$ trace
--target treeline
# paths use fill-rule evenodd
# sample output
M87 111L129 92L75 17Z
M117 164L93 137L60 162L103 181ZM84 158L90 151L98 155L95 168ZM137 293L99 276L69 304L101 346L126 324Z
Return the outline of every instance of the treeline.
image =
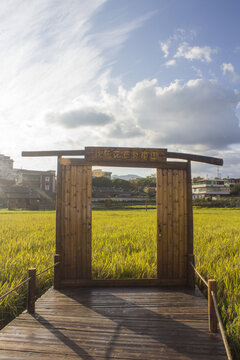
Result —
M123 189L127 191L145 191L146 193L146 188L155 188L156 186L156 177L153 175L142 178L137 178L133 180L124 180L119 178L113 179L109 179L105 177L96 178L98 177L93 178L93 186L98 187L105 187L119 189Z

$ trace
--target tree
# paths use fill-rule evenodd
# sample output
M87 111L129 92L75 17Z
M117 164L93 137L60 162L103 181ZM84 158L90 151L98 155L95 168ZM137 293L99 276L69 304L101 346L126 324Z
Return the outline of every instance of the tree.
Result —
M112 187L112 180L106 177L96 177L92 179L92 185L96 187Z
M156 177L155 175L151 175L144 178L138 178L130 181L138 191L144 191L144 188L147 187L156 187Z
M198 176L196 178L195 176L192 180L194 181L203 180L205 179L199 176Z
M231 186L230 193L231 195L235 196L239 196L240 194L240 184L235 184L232 188Z
M123 179L117 178L115 179L113 179L112 182L113 187L118 188L119 188L129 191L135 190L135 189L131 182L128 181Z

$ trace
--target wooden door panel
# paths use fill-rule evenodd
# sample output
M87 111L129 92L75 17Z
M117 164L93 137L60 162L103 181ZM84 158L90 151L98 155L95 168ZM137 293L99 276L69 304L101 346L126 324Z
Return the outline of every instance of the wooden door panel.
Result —
M187 225L187 169L166 169L158 168L157 171L157 250L157 273L159 279L187 279L187 268L186 264L187 260L187 246L188 242Z
M61 179L58 181L59 187L57 197L57 224L59 224L57 230L57 250L61 256L61 280L78 280L91 278L91 215L92 171L90 166L78 166L61 163L60 159L59 175Z

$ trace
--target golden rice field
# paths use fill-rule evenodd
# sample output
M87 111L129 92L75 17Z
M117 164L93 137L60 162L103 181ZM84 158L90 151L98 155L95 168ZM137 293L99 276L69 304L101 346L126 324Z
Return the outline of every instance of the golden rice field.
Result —
M194 243L197 269L207 278L215 278L218 282L218 293L219 305L233 353L236 359L240 359L240 210L232 209L194 209L194 229L195 239ZM156 223L156 210L147 211L142 210L93 211L93 278L140 278L156 276ZM53 263L55 228L55 212L39 212L15 211L11 212L0 210L0 244L1 248L0 263L0 295L5 293L27 277L27 269L35 266L39 272ZM26 287L15 292L0 302L0 315L1 325L25 307ZM51 271L38 278L38 284L39 294L49 287L52 281L52 275Z

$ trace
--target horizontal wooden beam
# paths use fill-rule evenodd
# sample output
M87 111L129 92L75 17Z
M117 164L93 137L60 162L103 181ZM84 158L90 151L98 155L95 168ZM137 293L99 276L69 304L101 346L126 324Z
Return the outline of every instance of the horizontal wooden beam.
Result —
M150 279L119 279L99 280L95 279L91 280L62 280L60 284L60 288L62 287L73 286L92 287L90 286L97 287L130 287L134 286L138 287L139 286L143 287L154 286L182 286L186 285L186 279L156 279L152 278Z
M175 169L187 169L187 162L140 162L136 161L136 162L132 161L114 162L115 161L110 162L106 162L98 160L99 161L88 161L84 159L64 158L60 159L60 164L65 165L84 166L82 165L89 166L94 166L115 167L119 167L140 168L154 168Z
M183 153L169 152L167 152L167 158L170 158L187 160L205 163L222 166L223 164L223 159L220 158L210 157L199 155Z
M57 150L55 151L23 151L22 154L23 157L43 157L60 156L78 156L85 155L85 150Z
M223 159L219 158L205 156L192 154L172 152L167 152L167 158L179 159L183 160L187 160L205 163L222 166L223 164ZM22 154L23 157L27 157L60 156L85 156L85 150L57 150L55 151L23 151ZM104 166L121 166L128 167L124 161L122 166L118 161L106 162L102 161L97 163L97 165ZM143 163L138 165L133 166L129 165L129 167L151 167L156 167L156 163L152 163L146 162L144 166ZM157 150L149 148L145 150ZM146 166L147 163L150 166ZM130 160L129 163L130 165Z

